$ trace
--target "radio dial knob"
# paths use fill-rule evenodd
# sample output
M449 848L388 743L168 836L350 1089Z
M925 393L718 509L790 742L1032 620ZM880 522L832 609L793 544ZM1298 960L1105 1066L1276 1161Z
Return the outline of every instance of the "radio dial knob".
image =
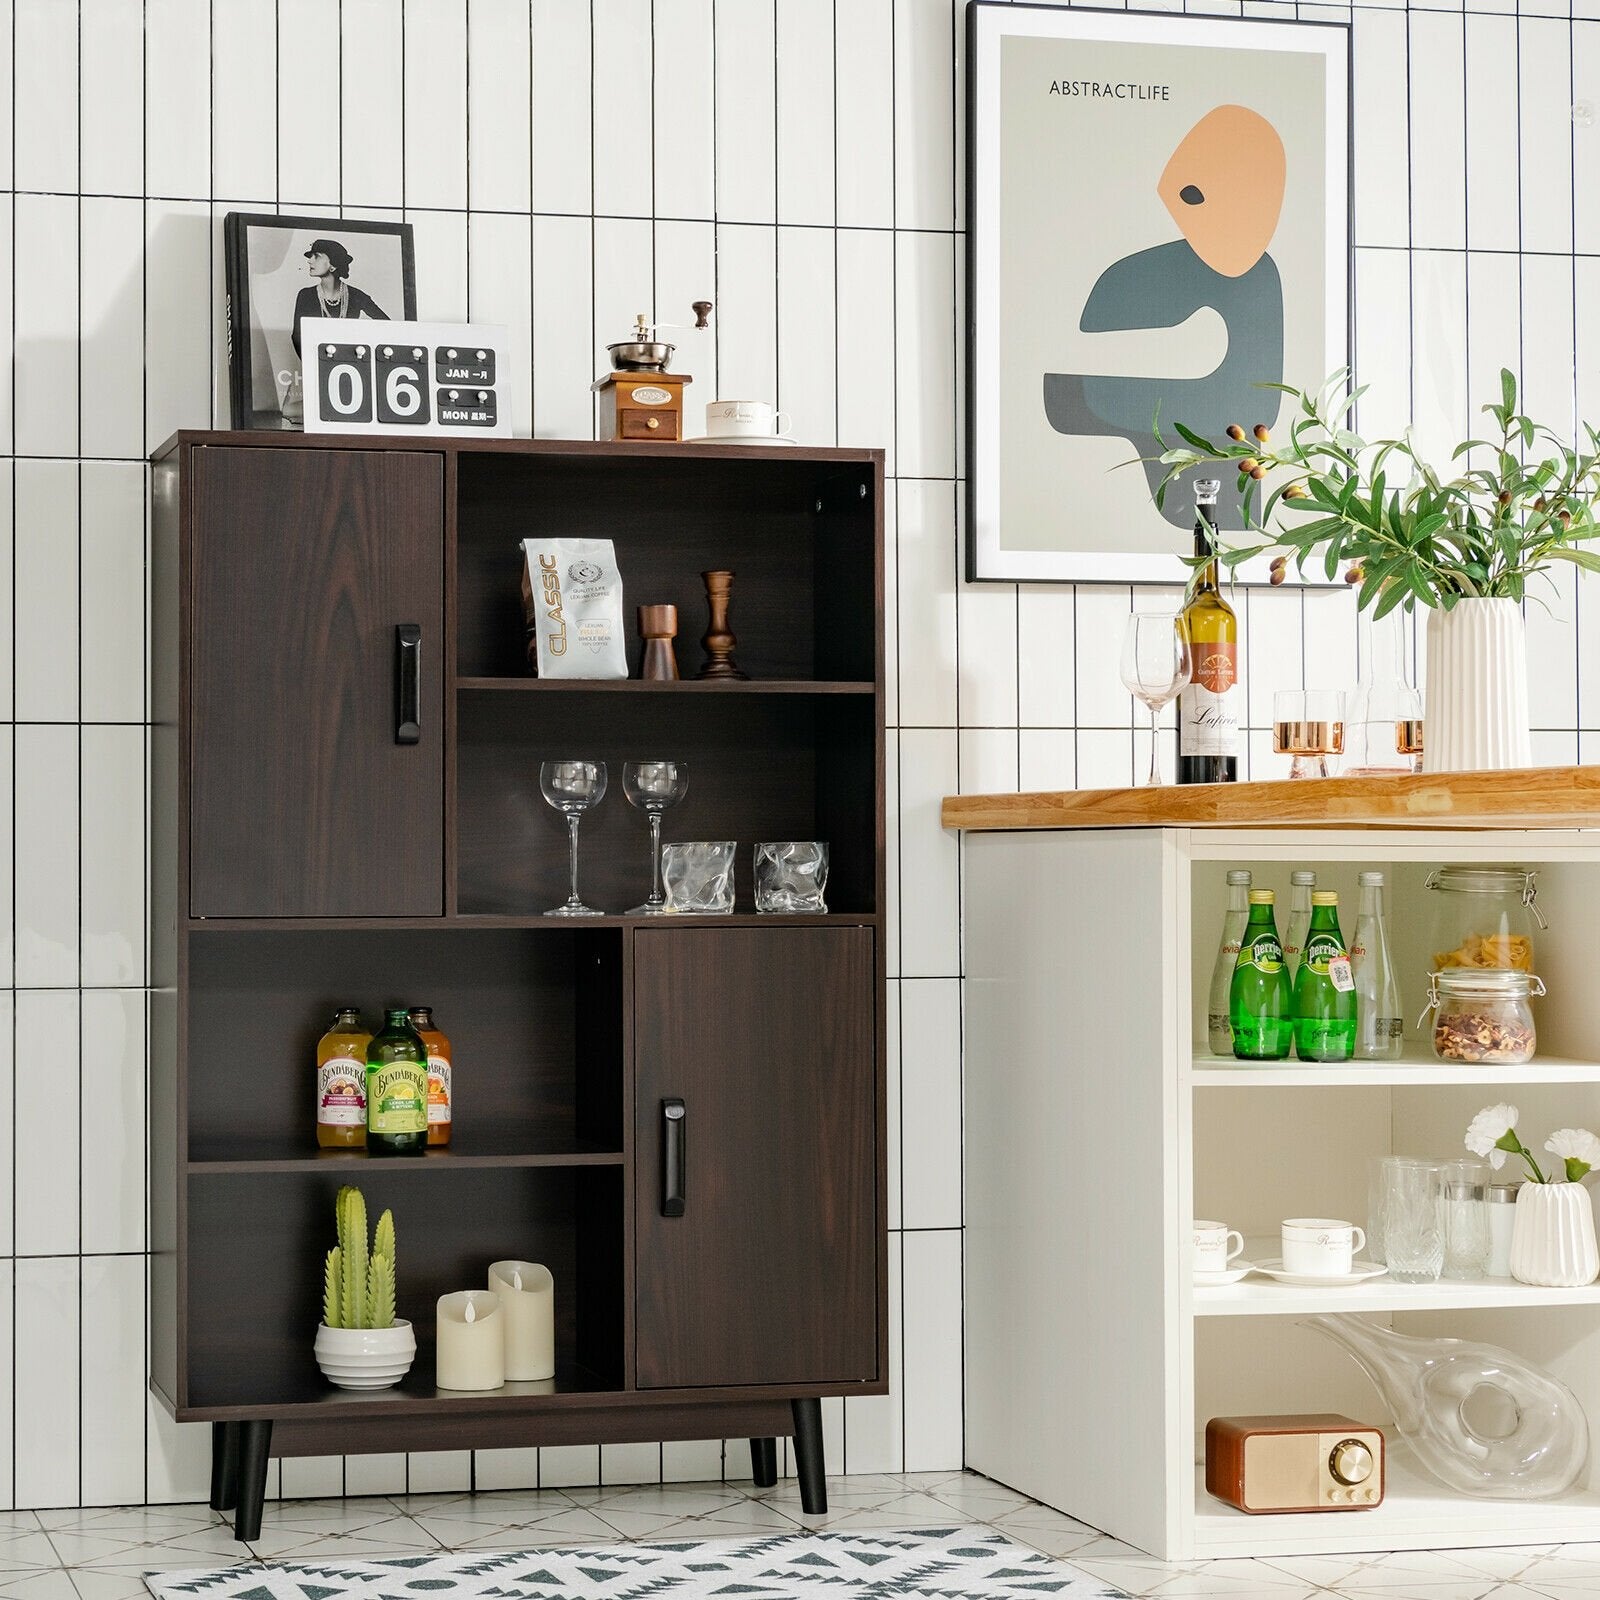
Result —
M1336 1481L1345 1485L1354 1485L1362 1483L1371 1475L1374 1464L1372 1452L1366 1444L1356 1439L1345 1439L1334 1446L1329 1456L1329 1468Z

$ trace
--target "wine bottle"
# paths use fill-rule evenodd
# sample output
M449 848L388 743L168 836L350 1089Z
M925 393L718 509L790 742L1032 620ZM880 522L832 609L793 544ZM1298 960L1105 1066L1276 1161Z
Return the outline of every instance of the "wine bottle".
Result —
M1233 782L1238 776L1239 702L1237 619L1219 587L1215 509L1221 481L1208 479L1195 481L1195 555L1205 563L1198 570L1192 593L1182 615L1193 662L1192 682L1180 693L1178 720L1178 783Z

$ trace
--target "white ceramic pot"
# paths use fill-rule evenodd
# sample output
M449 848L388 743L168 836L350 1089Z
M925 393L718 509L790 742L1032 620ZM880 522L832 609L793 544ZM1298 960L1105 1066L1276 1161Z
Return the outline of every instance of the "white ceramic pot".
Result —
M342 1329L319 1325L314 1348L319 1367L333 1385L348 1389L383 1389L397 1384L408 1372L416 1352L416 1342L411 1322L398 1318L392 1327L385 1329Z
M1423 765L1427 772L1494 770L1532 766L1525 627L1520 605L1511 599L1462 599L1448 612L1437 606L1429 611L1427 627L1427 670Z
M1521 1186L1515 1208L1510 1257L1511 1274L1516 1280L1533 1285L1551 1287L1581 1287L1592 1283L1600 1272L1600 1250L1597 1245L1592 1202L1587 1188L1582 1183L1527 1183Z

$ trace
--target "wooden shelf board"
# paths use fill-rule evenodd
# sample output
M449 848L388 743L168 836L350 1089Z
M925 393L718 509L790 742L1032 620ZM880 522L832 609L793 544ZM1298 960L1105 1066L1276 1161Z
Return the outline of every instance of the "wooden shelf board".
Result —
M1249 1516L1211 1497L1204 1487L1204 1466L1196 1468L1194 1554L1200 1558L1543 1544L1591 1540L1600 1521L1600 1493L1586 1490L1549 1501L1486 1500L1457 1494L1413 1466L1405 1445L1387 1434L1385 1501L1371 1510Z
M625 1158L622 1151L608 1150L579 1141L542 1139L536 1134L512 1129L483 1130L458 1136L450 1146L431 1148L421 1157L374 1157L364 1149L308 1149L303 1141L278 1139L194 1140L186 1169L191 1175L233 1173L279 1173L356 1170L377 1161L400 1172L465 1168L563 1168L622 1165Z
M457 690L476 692L532 692L578 694L623 694L670 695L679 694L702 695L748 694L759 695L847 695L870 696L876 694L878 685L870 680L773 679L769 680L708 680L688 679L657 681L634 679L589 680L525 677L463 676L456 679Z
M303 1381L272 1394L253 1393L249 1403L237 1403L227 1398L192 1397L183 1411L183 1419L223 1421L255 1418L324 1420L384 1416L436 1416L454 1413L508 1410L528 1412L594 1404L597 1396L624 1394L624 1386L575 1363L558 1365L556 1378L543 1382L509 1383L494 1391L450 1391L435 1387L431 1350L420 1350L409 1374L398 1386L386 1390L356 1391L334 1388L317 1370L308 1340ZM250 1384L260 1380L247 1374L243 1382Z
M1370 826L1401 828L1579 828L1600 826L1600 767L1565 766L1496 772L1422 774L1410 776L1150 787L1006 794L946 796L941 810L944 827L967 831L1156 827L1315 827Z
M1254 1274L1233 1285L1193 1288L1194 1317L1377 1313L1600 1305L1600 1284L1568 1289L1542 1288L1500 1279L1459 1282L1445 1280L1411 1285L1381 1277L1348 1287L1313 1288L1285 1284ZM1279 1253L1278 1241L1274 1239L1249 1241L1243 1259L1271 1258Z
M1600 1062L1541 1056L1524 1065L1487 1064L1483 1065L1439 1061L1429 1053L1390 1063L1352 1063L1337 1065L1288 1061L1255 1067L1200 1053L1194 1057L1188 1076L1192 1088L1328 1087L1480 1084L1486 1086L1533 1083L1600 1084Z

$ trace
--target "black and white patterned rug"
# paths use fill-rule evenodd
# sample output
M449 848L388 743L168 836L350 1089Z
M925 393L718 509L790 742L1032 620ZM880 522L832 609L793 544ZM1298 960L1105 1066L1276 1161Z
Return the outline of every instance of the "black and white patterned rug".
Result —
M932 1600L1119 1600L1121 1592L991 1531L973 1527L878 1533L804 1532L741 1540L644 1543L600 1547L410 1556L378 1561L257 1563L207 1571L151 1573L145 1583L160 1600L417 1600L673 1600L807 1600L881 1600L928 1597Z

